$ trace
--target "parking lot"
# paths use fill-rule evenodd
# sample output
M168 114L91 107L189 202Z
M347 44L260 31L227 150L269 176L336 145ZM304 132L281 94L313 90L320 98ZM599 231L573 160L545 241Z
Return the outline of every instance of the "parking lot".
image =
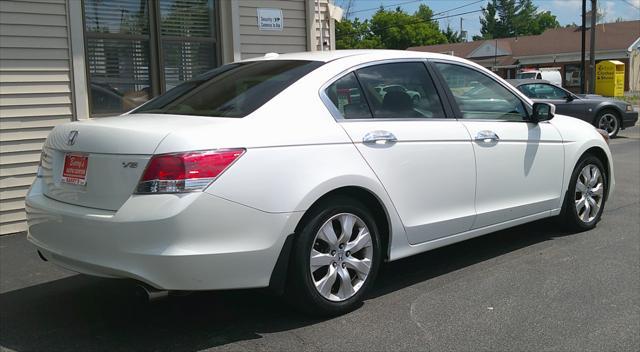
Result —
M640 172L640 126L623 131L611 144L616 169L616 189L597 228L583 233L563 233L550 221L541 221L492 234L385 265L373 291L359 310L341 317L325 320L311 319L292 310L278 298L256 291L202 292L147 304L136 301L131 282L89 277L68 272L41 261L23 234L0 237L0 349L20 351L169 350L189 351L212 350L487 350L567 351L640 350Z

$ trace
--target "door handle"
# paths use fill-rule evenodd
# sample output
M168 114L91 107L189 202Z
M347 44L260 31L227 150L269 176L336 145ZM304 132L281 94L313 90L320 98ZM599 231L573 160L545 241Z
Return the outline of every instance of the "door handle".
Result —
M489 130L482 130L484 131L479 131L475 137L475 141L479 142L488 143L494 143L500 140L499 136L494 132Z
M389 144L397 142L396 136L392 133L387 131L381 130L375 130L377 131L372 131L365 134L362 141L366 144Z

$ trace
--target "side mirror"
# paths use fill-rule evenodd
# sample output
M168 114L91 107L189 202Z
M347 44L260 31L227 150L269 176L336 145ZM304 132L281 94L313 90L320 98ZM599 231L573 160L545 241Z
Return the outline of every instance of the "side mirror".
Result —
M537 102L533 104L533 112L531 118L531 122L536 123L543 121L547 121L553 118L555 114L555 105L549 103Z
M573 101L574 100L574 96L570 94L569 93L566 97L566 101L569 102Z

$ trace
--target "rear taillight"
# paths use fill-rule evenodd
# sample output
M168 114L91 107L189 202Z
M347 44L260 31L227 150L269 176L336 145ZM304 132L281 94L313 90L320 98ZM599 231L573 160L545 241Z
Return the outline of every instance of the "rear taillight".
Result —
M204 189L210 184L244 153L246 149L218 149L218 150L165 154L156 155L151 158L137 187L136 193L146 194L151 193L176 193L200 191Z

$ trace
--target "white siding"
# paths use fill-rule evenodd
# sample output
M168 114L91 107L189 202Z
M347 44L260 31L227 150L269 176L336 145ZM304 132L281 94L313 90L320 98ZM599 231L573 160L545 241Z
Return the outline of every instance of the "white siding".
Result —
M312 48L309 50L316 51L321 50L321 40L325 42L324 50L335 50L335 40L333 36L335 29L335 22L330 18L328 6L329 0L311 0L313 3L313 31L314 35ZM320 6L320 14L318 14L318 2ZM321 20L322 32L322 36L321 38L320 22Z
M14 233L25 230L24 196L34 177L43 141L52 127L60 123L68 122L72 117L70 59L68 38L67 5L65 0L2 0L0 7L0 234Z
M240 28L240 47L242 59L261 56L269 52L285 53L292 52L307 51L306 5L305 0L243 0L239 2ZM277 8L282 9L283 15L284 27L284 31L259 31L257 24L257 8Z

